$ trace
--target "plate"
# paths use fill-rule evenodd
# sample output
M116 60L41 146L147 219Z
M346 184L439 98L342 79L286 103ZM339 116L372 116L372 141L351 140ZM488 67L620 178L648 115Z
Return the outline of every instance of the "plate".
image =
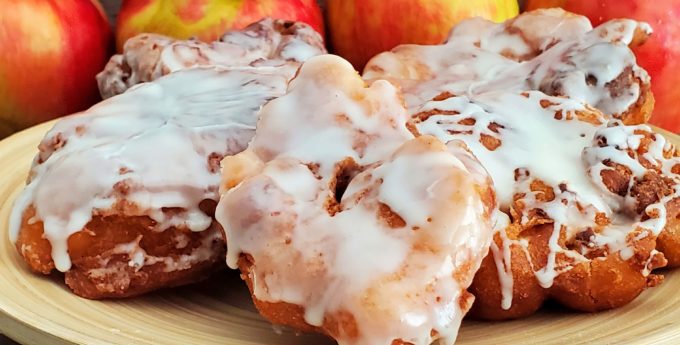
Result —
M54 122L50 122L28 129L0 142L0 267L0 332L21 343L41 345L70 344L147 344L182 345L191 344L212 345L332 345L332 341L317 335L297 335L290 330L276 329L259 316L252 305L247 289L235 271L225 271L201 284L167 290L132 299L108 301L93 301L80 298L69 292L58 274L46 277L30 273L9 241L7 233L7 219L14 199L22 188L38 142ZM466 320L461 328L457 344L659 344L680 343L680 270L667 272L666 280L661 286L645 291L642 296L623 308L594 314L573 313L558 307L549 307L527 319L495 323ZM680 137L660 130L679 145Z

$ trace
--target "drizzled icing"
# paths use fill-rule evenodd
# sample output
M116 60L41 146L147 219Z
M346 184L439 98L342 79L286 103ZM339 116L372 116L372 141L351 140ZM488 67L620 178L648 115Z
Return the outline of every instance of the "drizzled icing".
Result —
M348 62L331 55L310 59L291 82L287 94L269 103L263 108L255 137L245 152L223 160L223 193L215 215L228 236L228 264L232 269L251 261L248 279L252 281L254 297L261 301L291 303L304 307L304 322L324 329L341 344L390 344L396 339L415 344L429 344L438 338L445 345L453 343L463 316L472 303L466 291L488 248L492 233L489 212L492 204L487 175L460 142L453 141L446 146L431 136L415 138L406 128L407 115L397 88L384 81L377 81L368 89ZM326 329L324 320L335 319L341 324L337 331ZM358 334L348 333L355 326Z
M218 200L219 161L224 155L236 153L244 149L254 133L257 112L265 102L284 93L290 73L274 67L262 67L257 69L218 70L204 68L179 71L150 83L142 84L123 94L105 101L82 113L62 119L47 134L40 144L40 152L35 159L28 184L16 201L10 219L10 237L15 242L21 226L23 214L29 206L35 207L36 215L32 222L40 220L44 223L44 236L51 243L53 260L60 271L68 270L71 264L67 249L67 241L70 235L81 230L95 214L122 212L127 215L146 215L158 222L158 231L172 226L201 231L209 227L212 218L199 209L199 203L206 199Z
M447 141L460 137L483 163L486 169L493 172L493 178L500 204L508 206L512 203L518 179L515 169L532 167L531 171L532 177L539 176L552 186L568 180L572 190L590 203L602 208L606 208L600 200L599 192L594 189L587 175L583 173L583 164L572 164L579 160L582 148L589 145L598 126L606 121L601 114L573 100L548 96L539 92L516 93L490 92L475 97L472 101L464 96L448 98L440 101L431 101L424 104L416 116L421 116L416 121L419 132L436 136ZM490 150L479 140L485 136L489 147L500 145L496 150ZM555 115L558 111L563 114L560 120L555 119ZM444 113L453 111L458 113L450 117ZM577 120L579 115L591 122ZM556 160L553 165L541 163ZM474 121L474 125L465 124ZM544 109L541 102L547 105Z
M639 101L647 97L643 89L648 88L649 77L643 69L636 65L635 57L627 45L636 44L652 32L647 24L625 19L611 21L593 29L584 17L567 15L562 10L552 9L528 13L502 24L494 24L479 18L464 21L453 29L447 41L439 46L404 45L375 57L366 65L364 79L386 78L393 79L404 88L409 108L417 106L444 92L460 95L472 96L495 90L516 91L539 90L550 95L567 97L590 104L606 114L626 120Z
M101 94L105 98L118 94L139 83L151 81L174 71L200 66L243 67L275 66L290 70L286 73L294 74L300 63L313 56L325 53L323 39L314 29L303 23L265 18L242 29L228 32L215 42L205 43L195 39L189 40L177 40L157 34L141 34L130 39L126 42L123 53L113 56L105 68L97 77Z
M680 194L678 176L671 171L679 159L671 157L673 150L660 135L653 134L647 126L626 126L611 117L620 117L629 122L649 80L645 72L637 66L628 47L651 32L648 25L629 20L617 20L606 23L593 30L584 17L568 15L559 9L527 13L499 25L479 19L468 20L454 28L447 42L437 46L406 45L375 57L366 67L364 79L386 78L402 86L412 119L410 126L415 133L434 135L443 141L463 140L492 176L500 205L496 228L501 243L491 243L491 251L498 270L503 309L509 309L512 303L513 286L510 245L524 249L528 256L528 242L509 228L511 222L525 228L547 222L552 224L553 230L548 243L549 256L544 267L533 267L537 281L543 288L550 288L558 275L591 258L615 254L626 260L632 257L635 241L660 234L666 223L665 205ZM645 176L665 176L662 198L642 202L637 190L644 187ZM659 262L660 253L653 251L642 273L648 276L652 262ZM624 187L613 191L612 174L625 181ZM631 171L628 175L617 173L612 163L619 163ZM562 233L574 248L563 248L559 241ZM593 104L603 112L592 108L584 103Z
M414 119L415 127L422 134L434 135L444 141L460 139L466 142L492 176L502 210L513 210L513 221L527 227L544 217L550 219L554 228L549 244L550 253L545 267L535 267L536 278L541 286L548 289L557 275L586 260L591 252L605 247L608 254L619 253L624 260L631 256L634 241L650 234L657 236L666 224L665 204L679 195L677 175L669 182L675 188L661 199L641 209L635 209L640 202L635 192L636 183L650 173L659 173L674 176L667 167L678 163L667 163L670 150L664 139L645 126L624 126L615 120L607 127L601 114L572 100L547 96L539 92L533 91L521 94L494 92L475 96L474 102L463 96L428 102L421 108L423 112ZM499 269L504 296L503 307L509 308L513 282L509 276L509 244L515 242L526 249L526 243L509 239L505 233L506 221L498 229L502 234L503 249L492 244L492 250ZM611 180L604 179L603 170L612 171L611 162L629 167L632 174L626 181L627 187L622 191L611 192ZM564 232L568 241L587 231L592 232L585 244L572 251L558 245L559 234ZM655 165L643 166L639 159L629 156L628 149L638 152L644 136L651 136L650 143L641 157ZM556 260L559 253L566 255L568 260ZM630 238L629 233L639 233L643 237ZM547 186L549 193L542 188L539 181ZM545 194L555 194L550 201ZM543 213L533 214L537 208Z

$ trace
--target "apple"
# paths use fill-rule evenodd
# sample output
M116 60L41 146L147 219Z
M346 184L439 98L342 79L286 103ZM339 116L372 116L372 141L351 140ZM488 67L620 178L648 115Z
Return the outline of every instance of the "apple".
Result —
M153 32L180 39L195 37L207 42L215 41L226 31L230 29L239 29L268 16L273 18L300 21L308 24L323 35L324 24L321 10L315 0L125 0L120 10L117 22L116 41L118 51L121 52L124 44L127 39L144 32Z
M517 0L477 0L473 1L451 0L329 0L327 4L329 29L332 48L337 53L352 63L356 69L361 70L369 59L378 53L389 50L401 44L411 43L420 44L438 44L444 40L453 26L459 21L470 17L479 16L498 22L517 16L519 9Z
M99 3L95 0L4 0L0 12L0 101L0 138L20 129L63 115L86 109L100 99L95 76L105 66L113 47L113 38L108 21Z
M639 0L529 0L526 5L529 10L538 8L559 6L569 11L587 16L595 26L605 21L616 18L631 18L649 23L654 28L654 35L643 45L633 49L640 65L648 71L652 79L652 89L656 101L655 110L650 123L661 127L676 133L680 133L680 105L678 101L680 97L680 54L680 26L676 23L680 15L680 0L661 0L657 1Z

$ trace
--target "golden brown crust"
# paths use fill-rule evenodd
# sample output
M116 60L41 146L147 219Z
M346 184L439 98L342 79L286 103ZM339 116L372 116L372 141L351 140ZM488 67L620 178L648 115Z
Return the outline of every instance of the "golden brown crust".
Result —
M242 254L239 259L238 265L241 272L241 278L246 282L252 297L255 306L261 315L274 324L287 326L303 332L327 334L322 327L315 327L308 324L304 319L304 308L294 304L283 302L269 302L260 300L255 297L253 293L253 285L252 276L250 271L254 263L252 257L246 254ZM356 325L350 323L345 321L347 328L352 328L356 329ZM327 317L324 323L329 322ZM336 326L335 329L340 328Z
M513 244L511 248L512 274L514 278L513 291L513 302L509 310L502 310L501 305L502 297L498 271L492 254L487 255L483 261L477 273L469 290L476 298L469 315L469 317L486 320L502 320L526 317L536 312L541 307L548 293L538 283L534 275L531 265L524 251ZM495 242L501 246L500 237L496 236Z
M623 70L619 76L604 86L611 95L617 97L633 89L633 84L638 86L640 93L637 100L627 108L624 112L610 115L614 118L619 119L626 125L636 125L646 123L651 117L655 102L650 83L644 81L638 76L631 65ZM549 95L553 96L570 97L564 86L561 82L556 81L539 87L539 90Z
M82 297L93 299L130 297L159 289L197 282L206 278L213 272L224 266L225 244L218 224L214 221L210 228L201 232L192 232L186 229L170 228L164 231L155 231L155 222L148 217L138 216L127 216L122 215L96 216L80 231L69 237L68 242L69 253L72 263L71 269L65 273L65 282L74 293ZM16 244L17 249L32 270L39 273L48 274L54 269L50 242L43 237L43 222L28 222L35 214L35 208L29 207L23 216L22 224ZM187 266L169 267L165 261L146 264L140 267L131 266L132 259L129 253L116 250L117 246L130 244L135 242L148 256L158 258L168 258L168 262L173 264L180 261L181 256L201 255L200 260ZM176 239L182 237L181 245Z
M556 251L556 276L550 287L543 289L537 282L535 273L546 265L551 246L548 241L554 230L553 221L542 209L532 208L524 201L529 193L536 202L553 202L557 190L539 180L532 180L526 193L517 193L509 213L513 223L503 231L511 243L511 261L513 285L512 307L508 310L502 310L502 279L506 278L502 269L500 278L496 264L506 263L490 254L484 261L470 289L478 297L470 314L477 318L493 320L511 319L532 315L546 299L555 300L566 307L581 311L591 312L620 307L632 301L646 288L659 284L664 277L650 273L659 268L680 266L680 197L676 196L677 179L672 175L678 173L672 160L677 153L672 146L665 145L660 136L641 127L629 129L638 139L637 145L625 147L609 142L607 135L595 136L595 147L612 147L638 163L636 173L628 166L603 158L604 169L599 172L603 189L616 197L629 198L618 211L623 218L634 217L643 222L651 218L666 217L666 224L659 230L636 226L637 222L631 222L625 230L625 240L612 248L592 239L613 221L604 213L597 213L591 226L582 228L568 236L565 229L561 229L557 245L563 249ZM502 249L503 242L499 233L495 239L496 245ZM520 171L515 171L516 178L529 177ZM654 207L663 203L663 211ZM517 241L525 241L526 247ZM558 269L566 266L568 270ZM571 250L571 255L564 255Z
M662 252L668 261L668 267L680 267L680 198L676 198L667 203L667 222L666 226L657 239L656 249Z
M254 294L253 279L254 274L250 271L257 265L251 254L241 253L238 262L238 267L241 272L241 278L246 282L255 306L261 315L272 323L289 327L303 332L323 334L335 339L356 339L360 338L359 328L352 314L348 312L340 311L333 313L326 313L323 323L320 327L313 326L307 323L304 318L305 312L304 307L286 302L271 302L259 300ZM487 183L478 185L478 192L485 207L484 211L486 216L490 217L497 200L490 179ZM401 217L388 208L386 209L381 207L381 211L378 215L378 220L391 224L403 222ZM469 277L472 263L468 261L464 263L459 263L459 267L453 274L461 276L456 280L464 281ZM459 301L462 310L469 310L474 298L468 291L463 290ZM399 339L393 339L390 345L413 345L412 343ZM338 169L337 174L342 175L343 169ZM497 280L497 276L494 270L493 275ZM432 334L436 334L436 330L431 330ZM485 260L489 260L488 256Z
M651 88L651 84L643 82L640 78L636 78L635 82L640 86L640 95L636 103L632 105L622 114L614 115L615 118L621 119L624 124L631 125L644 124L648 122L651 117L654 108L655 100Z
M346 312L337 312L331 315L326 314L322 327L311 326L305 321L304 316L305 311L303 307L294 304L283 302L268 302L257 299L253 294L253 284L250 271L254 264L252 257L243 253L239 259L238 265L241 272L241 277L246 283L252 296L252 299L259 313L273 324L287 326L302 332L311 333L318 333L326 335L336 339L341 335L345 339L355 339L359 337L358 328L356 322L351 314ZM391 345L413 345L412 343L404 341L400 339L396 339L392 341Z
M38 222L32 223L28 221L35 216L35 209L31 207L24 212L21 224L21 229L15 245L17 249L28 265L33 271L44 274L49 274L54 268L54 261L52 261L52 247L49 241L43 237L43 222Z
M526 317L537 311L547 299L552 299L569 308L580 311L592 312L616 308L627 304L639 295L646 287L657 285L663 277L652 274L646 276L642 273L647 265L650 269L665 266L665 259L660 255L653 256L652 250L656 244L655 237L649 236L635 241L632 248L633 256L624 261L618 253L594 258L577 264L571 269L558 275L550 288L545 289L540 286L534 274L535 269L545 266L549 250L548 242L553 230L552 224L541 224L522 231L522 237L529 240L528 253L514 243L511 247L511 265L513 280L512 304L510 309L504 310L501 306L502 297L498 271L492 253L486 257L469 290L477 297L470 313L470 317L487 320L502 320ZM502 245L498 234L495 239L498 246ZM559 245L566 247L563 235ZM630 233L629 237L635 237L636 233Z

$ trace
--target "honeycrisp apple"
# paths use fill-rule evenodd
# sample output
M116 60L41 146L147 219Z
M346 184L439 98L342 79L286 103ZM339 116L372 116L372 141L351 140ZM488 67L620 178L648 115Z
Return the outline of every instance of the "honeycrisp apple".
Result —
M350 0L328 0L328 20L331 42L334 52L344 57L360 70L370 58L378 53L391 49L400 44L410 43L427 44L437 44L444 40L454 24L463 19L475 16L480 16L498 22L518 15L519 8L516 0Z
M652 88L656 101L655 110L650 122L661 127L676 133L680 133L680 70L680 26L677 21L680 16L680 0L661 0L655 1L643 0L528 0L526 9L533 9L545 7L562 7L566 10L586 15L595 26L604 21L616 18L631 18L648 22L654 28L654 35L643 45L634 49L640 65L648 71L652 78Z
M56 117L85 109L100 99L95 76L104 66L113 47L113 37L107 20L99 3L94 0L0 0L0 137L6 136L12 132Z
M316 0L125 0L122 5L117 22L116 40L118 51L122 50L123 45L127 39L143 32L152 32L182 39L193 37L206 41L212 41L218 38L228 29L244 27L266 16L281 19L294 20L307 23L323 34L323 17Z

